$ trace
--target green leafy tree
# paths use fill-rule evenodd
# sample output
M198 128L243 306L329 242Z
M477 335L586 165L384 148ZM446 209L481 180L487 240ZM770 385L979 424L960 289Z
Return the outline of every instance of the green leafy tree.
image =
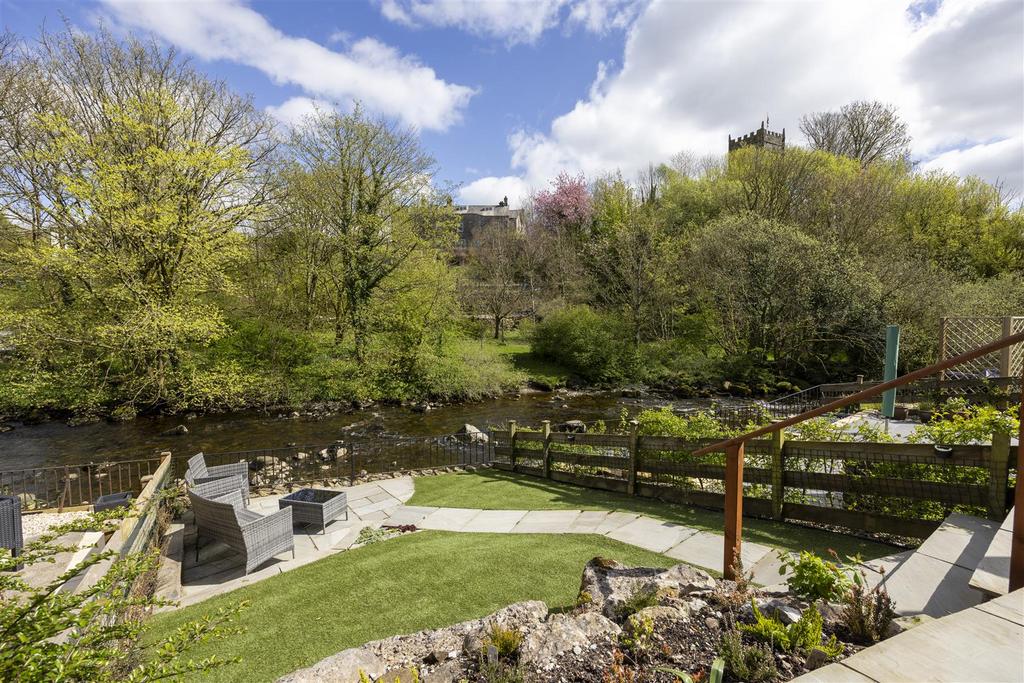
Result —
M289 147L292 163L286 188L302 230L321 235L324 241L321 262L329 284L334 315L336 342L341 343L346 327L352 331L356 358L361 364L365 359L369 331L368 307L375 296L387 291L387 279L419 250L453 246L457 218L432 185L435 160L423 149L414 132L385 119L371 118L358 108L347 114L317 111L294 130Z

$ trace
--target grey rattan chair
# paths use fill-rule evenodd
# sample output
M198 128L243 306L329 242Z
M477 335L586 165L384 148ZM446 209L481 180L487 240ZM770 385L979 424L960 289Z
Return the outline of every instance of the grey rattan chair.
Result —
M199 557L199 535L222 542L245 556L245 574L283 552L291 550L294 559L294 538L292 528L292 512L289 507L266 516L245 509L241 492L236 490L215 499L204 498L193 488L188 491L195 519L197 535L196 542L196 562Z
M12 557L17 557L24 546L21 515L21 503L19 498L15 496L0 496L0 546L11 550Z
M189 489L199 485L203 485L203 496L207 498L215 498L235 490L241 491L245 504L249 499L249 472L248 463L244 461L222 465L207 467L203 453L198 453L188 460L188 467L184 477Z

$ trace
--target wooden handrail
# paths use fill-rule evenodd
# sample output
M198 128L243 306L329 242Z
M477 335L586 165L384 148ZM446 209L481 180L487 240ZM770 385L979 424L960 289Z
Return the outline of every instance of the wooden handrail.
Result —
M907 374L892 380L875 385L864 390L786 419L762 427L742 435L718 442L694 451L691 455L696 456L723 451L757 437L781 430L802 422L875 397L884 392L902 386L986 355L1016 343L1024 343L1024 332L1001 338L968 352Z
M979 358L1017 343L1024 343L1024 332L1006 336L962 354L942 361L794 416L693 451L692 457L722 451L726 452L724 545L723 572L725 578L735 580L741 555L742 527L744 445L749 440L782 430L805 421L875 397L885 392L938 373L966 362ZM1017 456L1017 481L1015 493L1016 508L1012 533L1010 581L1010 591L1024 586L1024 457ZM1024 375L1021 379L1021 412L1020 443L1024 448Z

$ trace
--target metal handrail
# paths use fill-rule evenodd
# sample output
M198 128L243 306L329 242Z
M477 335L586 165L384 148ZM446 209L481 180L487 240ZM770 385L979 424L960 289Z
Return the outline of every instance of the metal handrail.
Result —
M723 573L727 579L736 579L737 562L741 555L742 529L744 444L752 439L777 432L803 422L876 397L889 390L897 388L1024 341L1024 332L1003 337L973 350L945 360L799 414L696 450L690 455L697 456L726 451L725 500L725 535ZM1012 536L1009 586L1011 591L1024 587L1024 457L1018 457L1015 491L1015 506ZM1019 442L1024 447L1024 376L1021 385L1020 425Z

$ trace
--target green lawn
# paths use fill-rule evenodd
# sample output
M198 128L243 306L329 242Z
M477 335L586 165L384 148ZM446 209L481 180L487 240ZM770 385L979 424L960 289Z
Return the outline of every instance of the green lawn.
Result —
M642 514L716 533L722 533L723 519L722 512L586 488L492 469L476 472L416 478L416 491L409 505L499 509L551 509L618 510ZM860 553L867 560L895 552L892 546L803 526L755 519L744 518L744 539L787 550L811 550L823 556L830 547L842 556Z
M551 535L464 534L424 531L344 552L178 611L153 617L150 638L165 636L186 621L199 619L239 600L251 601L240 620L246 632L199 646L189 657L196 658L213 655L242 657L242 662L202 676L202 681L272 681L285 673L307 666L341 650L373 640L478 618L509 604L530 599L544 600L551 608L569 607L574 603L584 563L599 554L633 565L668 567L677 561L596 535L555 536Z
M527 375L529 379L546 385L553 389L564 385L571 373L559 364L539 357L532 353L530 342L517 331L507 332L503 341L489 340L495 351L509 360L514 367Z

